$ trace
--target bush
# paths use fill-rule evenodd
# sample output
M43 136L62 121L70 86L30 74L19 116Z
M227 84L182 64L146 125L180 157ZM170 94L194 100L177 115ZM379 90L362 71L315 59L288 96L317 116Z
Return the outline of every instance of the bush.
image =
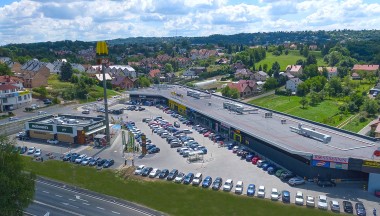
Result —
M60 104L61 102L56 96L52 101L52 103L56 104Z
M275 94L278 95L288 96L289 94L289 92L287 90L275 89Z
M359 121L360 123L361 121L361 123L366 121L366 118L364 116L360 116Z

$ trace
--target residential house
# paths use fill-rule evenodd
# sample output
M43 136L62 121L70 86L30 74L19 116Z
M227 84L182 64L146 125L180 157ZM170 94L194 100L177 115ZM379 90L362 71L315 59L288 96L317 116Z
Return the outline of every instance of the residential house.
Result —
M191 60L189 58L181 57L176 57L172 60L177 63L179 68L186 68L190 66L191 64Z
M215 50L199 49L201 50L194 49L190 51L190 58L194 60L197 59L206 59L213 56L217 56L218 52Z
M354 72L353 74L352 72L351 79L356 80L360 80L361 78L361 76L357 73Z
M190 68L185 71L184 72L182 76L187 77L192 77L197 76L201 73L205 72L206 70L206 68L204 67L192 67Z
M352 69L352 71L357 73L359 72L363 72L361 71L376 73L378 70L379 72L379 65L362 65L356 64Z
M228 85L230 88L234 88L238 90L240 94L240 97L247 97L252 95L257 92L257 85L255 81L253 80L240 80L237 82L228 83Z
M289 47L289 49L294 50L298 49L297 48L297 45L295 44L291 44Z
M309 50L310 50L314 51L318 49L318 46L316 45L309 45Z
M298 76L302 74L303 72L302 65L288 65L286 68L286 72L292 74L294 76Z
M291 79L290 79L286 81L286 85L285 87L286 89L291 91L292 92L297 92L298 85L303 82L303 81L298 78L293 78Z
M259 71L253 74L253 78L258 81L266 81L267 78L269 78L269 75L263 71Z
M278 74L287 78L287 80L294 78L295 77L291 74L287 72L281 72Z
M149 75L149 77L153 78L156 77L160 77L161 73L159 69L152 69L154 70L150 70Z
M137 73L136 73L135 69L128 65L111 65L106 68L106 72L110 74L112 77L121 76L125 76L133 78L135 78L137 77Z
M231 70L243 69L246 68L244 64L241 62L240 61L233 63L231 66Z
M4 63L5 64L10 68L11 68L11 72L14 73L19 73L21 69L22 65L21 64L17 62L14 62L10 59L12 58L6 57L0 57L0 63Z
M254 74L249 70L244 68L242 69L237 69L234 75L236 77L234 78L243 79L251 79L253 76Z
M92 65L88 67L87 66L86 73L91 75L92 74L97 74L102 72L102 65Z
M136 87L137 79L138 78L129 78L131 77L117 75L112 79L111 83L113 87L114 88L118 87L119 88L125 90L129 89L134 88Z
M218 59L214 62L217 64L228 64L228 62L229 62L227 58L222 58Z
M337 67L318 67L318 70L321 74L325 68L326 69L328 74L328 79L332 79L330 78L338 76L338 72Z
M156 57L156 61L159 63L163 64L167 63L172 60L172 57L168 56L170 55L164 54L163 55L159 55Z
M21 68L20 73L16 73L15 75L23 80L23 84L25 88L33 88L43 86L47 86L48 84L47 80L50 75L50 71L48 67L46 67L47 63L41 62L36 59L34 59L25 63Z
M29 104L32 102L32 93L24 88L22 79L19 78L14 76L10 76L6 75L7 76L0 76L0 112L8 111L20 108Z
M93 74L93 75L97 80L102 82L103 80L103 74L101 73L96 73L98 74ZM112 78L109 73L105 73L105 80L108 81L108 80L112 80Z
M172 82L175 77L175 73L166 73L162 76L160 76L160 81L163 82Z

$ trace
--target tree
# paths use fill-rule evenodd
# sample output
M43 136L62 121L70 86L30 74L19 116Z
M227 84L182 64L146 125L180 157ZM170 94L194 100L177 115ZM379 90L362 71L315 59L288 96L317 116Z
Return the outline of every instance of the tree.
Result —
M230 93L229 93L231 98L236 99L240 97L240 91L239 93L238 89L234 88L232 88L230 89Z
M173 72L173 68L172 64L168 63L167 64L166 62L165 67L164 69L166 73L170 73Z
M368 99L364 102L363 106L363 110L365 111L370 115L375 115L379 110L379 104L374 100Z
M148 78L144 76L140 76L138 79L138 81L137 81L139 86L142 87L149 87L151 83L149 79Z
M0 61L0 76L7 75L12 75L11 69L6 65L8 64L2 63Z
M230 95L230 88L231 87L227 86L221 90L222 95L226 97L229 97Z
M313 106L318 104L319 102L319 96L316 92L312 91L310 93L310 104Z
M266 81L264 85L263 86L264 89L266 90L270 90L276 88L278 85L277 79L273 78L274 77L269 77Z
M303 82L301 83L297 86L297 90L296 94L299 96L303 97L307 95L309 91L309 87L308 87L307 83Z
M0 192L1 196L0 201L0 211L2 215L23 215L23 209L27 208L32 201L34 196L35 190L35 174L27 172L25 172L23 163L22 159L20 155L17 151L14 151L14 141L9 140L9 138L4 136L0 136Z
M289 53L289 49L285 49L285 52L284 50L285 55L288 55Z
M73 70L71 64L67 62L64 62L61 67L61 71L60 80L63 81L69 81L71 79L73 72Z
M276 60L272 65L271 71L272 69L273 75L276 79L277 78L279 77L280 67L280 65Z
M330 91L330 95L335 96L340 93L341 93L343 89L342 84L339 78L335 77L333 77L329 82Z
M305 64L306 65L308 65L317 64L317 60L315 56L316 55L311 54L310 53L307 57Z
M307 99L305 98L307 97L302 97L302 98L299 103L302 105L302 109L304 109L307 105L309 103Z
M263 66L263 71L266 72L267 72L268 68L268 66L269 65L265 64Z

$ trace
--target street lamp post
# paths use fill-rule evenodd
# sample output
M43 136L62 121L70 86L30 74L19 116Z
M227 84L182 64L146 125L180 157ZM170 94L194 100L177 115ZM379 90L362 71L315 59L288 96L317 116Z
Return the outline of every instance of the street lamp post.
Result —
M98 43L97 41L96 51L98 63L100 63L102 66L103 83L104 95L104 102L105 114L106 134L106 139L107 145L110 145L110 138L109 119L108 112L107 93L106 79L105 72L105 68L108 63L109 63L108 54L108 50L107 45L105 41L99 41Z

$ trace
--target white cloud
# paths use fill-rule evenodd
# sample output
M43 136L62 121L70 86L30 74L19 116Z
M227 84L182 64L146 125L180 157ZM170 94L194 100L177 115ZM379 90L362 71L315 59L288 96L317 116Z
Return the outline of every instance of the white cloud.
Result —
M0 8L0 44L64 40L91 40L121 38L139 36L172 36L176 35L191 36L204 36L212 34L232 34L245 32L315 30L324 29L328 30L345 28L356 29L379 29L380 25L380 3L366 3L366 0L259 0L256 4L251 0L247 0L243 3L234 4L227 0L107 0L19 0Z

